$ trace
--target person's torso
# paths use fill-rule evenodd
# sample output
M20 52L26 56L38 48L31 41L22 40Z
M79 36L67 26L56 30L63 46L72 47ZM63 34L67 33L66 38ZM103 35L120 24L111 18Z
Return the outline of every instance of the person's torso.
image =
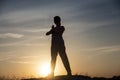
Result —
M64 41L62 35L64 31L64 27L62 26L58 26L60 27L56 27L53 29L52 36L52 44L55 45L64 45Z

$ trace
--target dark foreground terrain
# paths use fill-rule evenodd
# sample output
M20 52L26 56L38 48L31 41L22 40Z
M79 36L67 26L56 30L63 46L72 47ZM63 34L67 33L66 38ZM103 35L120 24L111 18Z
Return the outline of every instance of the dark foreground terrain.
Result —
M92 78L88 76L76 75L71 76L67 76L63 75L64 76L56 76L53 78L36 78L24 79L21 80L120 80L120 76L114 76L111 78L98 77L94 77Z

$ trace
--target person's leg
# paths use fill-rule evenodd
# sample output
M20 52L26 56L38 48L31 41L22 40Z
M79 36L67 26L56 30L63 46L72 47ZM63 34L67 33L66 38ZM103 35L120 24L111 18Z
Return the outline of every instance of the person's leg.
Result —
M51 47L51 76L54 76L54 72L56 63L57 54L58 50L54 47Z
M71 76L72 75L70 66L67 55L65 50L65 46L63 49L62 47L59 51L59 54L61 58L65 68L67 72L68 73L66 74Z

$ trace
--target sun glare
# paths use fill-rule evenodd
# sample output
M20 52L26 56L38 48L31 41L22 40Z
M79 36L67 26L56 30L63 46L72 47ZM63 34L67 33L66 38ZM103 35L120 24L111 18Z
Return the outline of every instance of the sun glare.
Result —
M46 63L40 66L40 72L41 76L45 77L50 74L51 69L50 71L50 65L47 63Z

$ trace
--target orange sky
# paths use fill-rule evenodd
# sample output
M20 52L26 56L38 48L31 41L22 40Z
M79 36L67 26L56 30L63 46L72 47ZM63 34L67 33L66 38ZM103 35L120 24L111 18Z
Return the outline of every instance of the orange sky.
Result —
M119 38L120 30L120 22L119 1L106 0L106 1L102 0L98 1L94 0L89 1L87 0L70 0L69 2L66 0L62 0L58 1L54 0L49 1L45 0L44 1L40 0L31 1L27 0L22 0L18 1L12 0L10 1L6 0L4 1L0 1L0 75L3 76L3 75L8 76L14 75L17 76L32 76L30 75L39 76L43 76L39 73L41 73L40 68L41 70L42 65L51 63L50 62L50 47L51 37L46 36L45 33L52 27L50 26L54 24L53 21L53 17L57 15L61 16L62 20L62 25L66 26L65 27L65 32L63 36L65 41L66 48L67 54L69 59L73 74L80 74L92 76L97 76L110 77L114 75L120 75L120 62L119 64L120 56L120 36ZM66 72L61 61L60 57L58 56L55 75L61 75L66 74Z

